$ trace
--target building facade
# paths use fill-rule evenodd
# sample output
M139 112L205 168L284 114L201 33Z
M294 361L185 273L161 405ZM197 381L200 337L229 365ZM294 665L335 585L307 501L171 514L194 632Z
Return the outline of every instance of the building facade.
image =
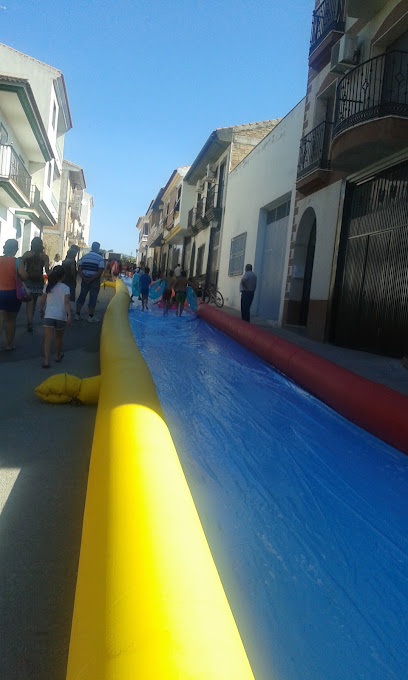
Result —
M408 130L408 8L405 0L347 0L324 0L316 5L313 13L305 112L297 175L297 191L286 286L284 319L286 323L304 325L310 337L329 340L345 346L396 356L406 354L408 331L408 218L407 214Z
M64 141L65 134L72 126L63 75L60 71L0 43L0 249L7 238L18 238L20 253L27 249L33 237L43 234L44 227L52 227L57 224Z
M258 285L251 311L256 316L261 316L278 325L282 321L285 276L288 262L288 253L293 216L298 153L304 117L304 101L302 101L230 172L226 197L219 265L218 287L224 297L225 304L236 309L240 309L240 296L239 285L246 263L252 264L258 276Z
M229 175L234 168L245 158L278 123L279 119L264 121L216 129L211 134L193 162L184 179L185 189L185 208L188 208L183 259L183 267L189 276L198 280L202 279L208 283L217 285L219 266L219 258L222 229Z
M82 167L64 159L62 164L61 183L58 217L58 222L52 227L44 228L44 243L47 253L51 258L58 252L63 259L69 247L73 245L78 246L81 255L89 249L89 236L91 217L91 211L93 207L93 197L85 191L86 187L84 172Z

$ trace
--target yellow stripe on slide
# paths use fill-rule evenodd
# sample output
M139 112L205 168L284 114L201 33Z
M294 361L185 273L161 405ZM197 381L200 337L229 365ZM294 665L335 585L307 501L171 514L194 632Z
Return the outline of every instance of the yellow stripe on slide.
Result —
M92 450L68 663L67 680L253 680L253 675L198 517L185 477L162 413L151 375L132 337L127 318L129 295L124 284L118 281L115 295L106 311L101 340L101 389Z

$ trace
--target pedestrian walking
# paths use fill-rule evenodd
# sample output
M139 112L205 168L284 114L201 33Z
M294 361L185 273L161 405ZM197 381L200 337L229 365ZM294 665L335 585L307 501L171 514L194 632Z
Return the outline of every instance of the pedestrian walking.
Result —
M63 281L65 274L64 266L59 265L53 268L48 277L48 282L44 287L44 291L39 302L39 310L40 316L43 320L44 336L43 350L44 354L43 368L50 368L50 358L51 346L54 340L55 346L55 362L61 362L64 356L62 349L63 338L66 325L71 323L70 289Z
M99 252L100 246L100 242L92 242L91 251L82 257L78 263L78 272L81 279L81 289L77 300L75 320L80 320L80 311L89 293L88 306L88 322L94 322L98 320L94 315L94 311L100 288L100 281L104 268L104 261Z
M50 264L50 269L52 269L56 266L58 266L62 265L62 260L60 255L59 254L55 254L54 259L51 265Z
M76 256L77 252L74 248L70 248L67 253L66 257L62 264L65 273L64 282L70 289L70 301L75 303L75 296L77 277L78 271L77 273Z
M22 303L17 297L16 284L16 274L22 280L26 279L26 273L21 257L17 260L15 256L18 249L18 242L14 239L8 239L5 243L3 249L4 255L0 257L0 338L4 330L5 336L5 350L10 351L14 350L13 342L15 334L16 324L16 318Z
M44 284L44 269L48 277L49 271L49 258L44 252L44 248L43 243L40 237L34 237L31 242L31 246L30 251L26 251L22 257L22 259L27 275L25 282L26 287L32 299L26 302L27 332L33 332L33 319L38 298L42 295Z
M241 316L244 321L250 322L250 308L252 304L257 283L257 276L252 270L252 264L247 264L245 268L245 274L242 276L240 284L241 300Z

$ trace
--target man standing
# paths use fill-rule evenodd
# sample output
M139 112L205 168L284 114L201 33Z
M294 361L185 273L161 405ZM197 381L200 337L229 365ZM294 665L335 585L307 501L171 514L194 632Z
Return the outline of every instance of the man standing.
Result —
M252 265L248 263L245 267L245 274L242 276L240 284L241 300L241 316L244 321L250 322L250 308L254 297L254 293L256 289L257 281L257 276L252 270Z
M98 320L94 316L94 310L100 287L100 282L101 276L104 270L104 261L99 252L101 245L97 242L92 242L91 251L82 257L78 263L78 272L81 279L81 290L77 300L75 320L80 320L80 314L81 308L85 301L87 295L89 292L88 309L88 322L93 322Z
M174 274L177 278L178 277L181 275L181 267L180 263L178 263L174 270Z

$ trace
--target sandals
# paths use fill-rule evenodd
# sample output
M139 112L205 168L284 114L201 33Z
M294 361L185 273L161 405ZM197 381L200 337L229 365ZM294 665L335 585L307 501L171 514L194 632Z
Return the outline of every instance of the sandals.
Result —
M50 368L50 364L46 364L44 363L42 364L42 368L46 369Z
M64 353L61 353L60 357L57 359L56 357L55 362L60 363L64 357L65 356Z

